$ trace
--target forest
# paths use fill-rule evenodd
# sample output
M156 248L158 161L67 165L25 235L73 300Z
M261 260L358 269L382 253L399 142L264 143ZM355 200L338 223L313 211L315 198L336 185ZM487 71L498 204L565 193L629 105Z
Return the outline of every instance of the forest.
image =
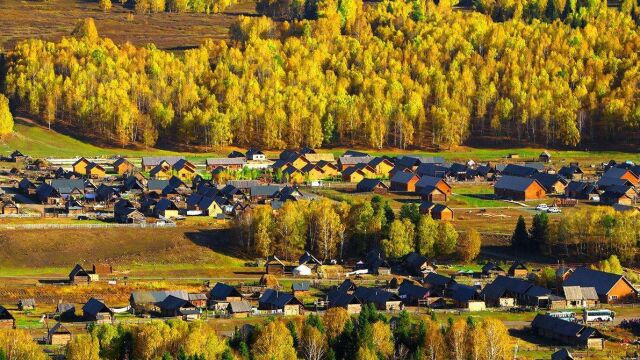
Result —
M116 360L121 359L154 360L158 359L167 360L295 360L301 358L307 360L338 360L425 359L438 360L451 359L506 360L511 358L511 348L508 330L501 320L488 318L478 322L472 318L455 320L442 324L434 318L410 316L405 310L398 314L392 327L387 316L379 312L371 305L365 305L358 316L351 316L343 308L332 308L320 316L314 314L287 319L269 318L248 334L237 331L229 341L218 337L212 327L201 322L187 323L181 320L155 321L134 325L91 325L88 334L76 335L66 348L66 359L71 360ZM48 358L24 330L10 330L0 333L0 359L18 359L43 360Z
M50 126L60 125L86 136L122 146L135 143L151 146L173 144L214 148L229 144L274 149L302 146L360 146L379 149L387 147L423 149L448 148L478 137L502 137L518 142L571 147L584 143L630 141L640 122L640 34L636 21L639 8L634 1L624 0L620 10L607 8L603 2L551 1L478 2L474 12L455 11L446 1L388 1L364 4L359 0L325 0L314 2L258 2L258 11L291 19L280 23L265 17L240 17L230 30L230 41L207 42L198 48L175 54L149 46L118 45L100 36L91 19L84 20L71 36L55 43L35 39L22 42L6 52L5 94L14 112L26 113Z
M346 203L337 203L325 198L311 202L307 201L285 202L282 208L274 215L271 206L260 206L249 212L244 212L235 222L238 238L248 253L263 257L274 255L286 260L293 260L307 250L323 262L334 259L359 258L369 250L378 249L390 260L399 260L414 251L431 258L435 257L444 258L458 257L465 262L471 261L479 255L481 244L481 238L477 231L472 230L460 235L451 223L434 221L429 215L421 215L416 204L404 205L397 216L385 201L376 195L372 200L350 205Z

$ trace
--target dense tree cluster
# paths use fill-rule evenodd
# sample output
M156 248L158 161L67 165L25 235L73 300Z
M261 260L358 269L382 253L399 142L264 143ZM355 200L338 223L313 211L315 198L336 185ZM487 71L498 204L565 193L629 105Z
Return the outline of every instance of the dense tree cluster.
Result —
M557 256L577 256L590 259L604 259L609 258L598 263L598 269L614 269L618 271L620 262L629 263L637 263L640 252L640 214L632 212L619 212L610 207L596 207L579 209L568 213L556 222L551 223L547 214L543 213L536 214L533 218L531 229L527 229L525 219L520 215L511 239L512 245L516 250L550 254Z
M439 222L426 215L420 215L416 205L403 206L398 219L388 204L377 195L370 201L365 201L350 205L344 202L335 202L325 198L312 201L288 201L276 212L268 205L255 207L249 211L245 211L237 220L236 229L241 242L247 250L259 256L269 256L274 254L283 259L292 260L307 250L323 261L333 259L341 259L349 255L357 257L372 249L380 249L388 259L400 259L414 250L429 257L450 257L457 253L464 261L471 261L479 254L481 240L478 233L473 231L467 234L458 242L459 235L452 224L448 222Z
M141 13L156 13L165 11L182 13L183 12L193 12L210 14L211 13L219 13L229 6L237 3L237 0L132 0L136 12Z
M361 145L374 148L447 146L459 144L471 135L508 136L518 140L554 145L575 145L585 139L589 141L623 138L640 124L640 32L630 16L616 10L601 8L596 16L586 17L584 26L574 27L561 22L519 21L497 22L482 14L450 11L446 3L387 1L362 9L357 0L344 0L337 3L326 0L299 6L314 7L318 19L276 24L266 18L240 18L230 31L232 42L208 42L179 56L150 47L138 48L128 44L117 46L108 39L80 35L53 43L33 39L19 44L8 55L7 94L31 114L47 122L60 121L80 131L121 143L140 142L152 145L159 139L186 144L258 146L268 148L332 145Z
M0 94L0 138L1 138L13 132L14 121L9 106L9 101L4 95Z

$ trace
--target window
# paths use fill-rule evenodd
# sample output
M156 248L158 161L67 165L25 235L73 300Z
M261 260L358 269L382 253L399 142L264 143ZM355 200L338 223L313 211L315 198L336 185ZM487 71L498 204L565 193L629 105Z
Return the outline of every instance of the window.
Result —
M611 295L611 300L617 300L618 298L618 296L613 295L612 297Z

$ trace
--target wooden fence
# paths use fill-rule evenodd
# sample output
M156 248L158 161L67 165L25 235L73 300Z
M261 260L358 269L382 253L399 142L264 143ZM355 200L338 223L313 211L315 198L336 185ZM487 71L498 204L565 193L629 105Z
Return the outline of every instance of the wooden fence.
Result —
M0 225L0 230L31 230L54 229L90 229L113 228L171 228L176 227L176 223L170 222L168 223L147 223L125 224L112 223L98 224L15 224L9 225L11 224Z

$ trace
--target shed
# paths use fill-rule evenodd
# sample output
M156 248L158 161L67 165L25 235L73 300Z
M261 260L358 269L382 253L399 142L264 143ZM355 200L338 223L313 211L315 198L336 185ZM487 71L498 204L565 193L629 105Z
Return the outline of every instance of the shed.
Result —
M26 298L28 299L20 299L18 302L18 309L22 311L29 310L34 310L36 307L36 303L35 299L31 298Z
M0 329L10 329L15 328L15 319L13 315L4 307L0 305Z
M265 264L265 272L268 274L283 275L285 271L285 265L277 256L273 255L267 259L267 260Z
M356 192L372 192L378 194L385 194L389 191L389 187L380 180L378 179L369 179L365 178L360 181L356 186Z
M247 317L251 314L252 310L251 304L244 300L239 301L231 301L228 305L227 310L232 317L237 318L243 318Z
M416 183L419 181L420 177L415 174L411 172L405 172L401 171L395 173L390 180L391 182L390 190L398 192L408 192L412 193L416 191Z
M548 151L544 150L539 156L538 159L540 162L547 163L551 162L551 155Z
M99 324L112 322L114 313L102 300L91 298L82 308L85 321L91 321L95 322Z
M540 199L544 198L546 196L546 192L544 188L537 180L530 178L514 176L502 176L496 183L494 186L495 195L499 198L521 201Z
M272 289L266 289L265 291L259 299L259 310L269 310L281 312L285 315L301 315L304 309L302 303L293 294L282 292Z
M296 276L311 276L312 274L312 270L308 267L305 265L303 264L298 266L293 269L293 275Z
M61 323L57 322L52 328L48 330L47 337L47 344L52 345L64 346L71 341L72 335L70 331Z

